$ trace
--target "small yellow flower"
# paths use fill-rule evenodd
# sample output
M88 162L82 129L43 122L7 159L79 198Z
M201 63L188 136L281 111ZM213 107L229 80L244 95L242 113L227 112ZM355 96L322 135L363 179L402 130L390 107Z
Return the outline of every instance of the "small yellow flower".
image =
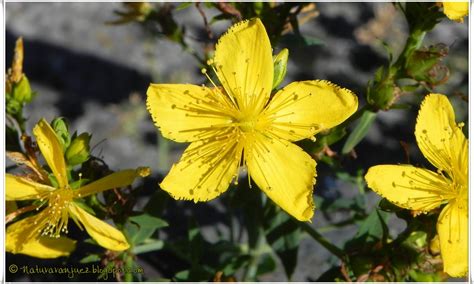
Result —
M441 253L444 263L444 271L455 277L463 276L467 273L468 263L468 142L461 129L462 124L457 126L453 109L447 97L440 94L430 94L424 99L418 115L415 131L417 143L424 156L437 168L437 172L408 165L379 165L370 168L365 178L370 188L393 203L403 208L427 212L446 204L440 214L437 224Z
M111 174L103 178L77 189L70 189L66 173L66 166L62 147L54 131L46 121L42 118L33 130L40 150L58 182L58 188L38 183L28 179L10 174L6 174L6 201L37 200L36 210L40 212L30 217L25 218L7 227L6 234L6 251L13 253L19 253L41 258L53 258L68 255L75 247L75 241L61 235L61 232L68 233L67 228L70 216L82 230L82 224L91 237L100 245L110 250L119 251L127 249L129 245L124 235L118 230L88 213L75 203L75 199L83 197L110 189L130 185L137 176L146 176L149 172L147 168L140 168L136 170L125 170Z
M468 1L464 1L466 2L441 2L443 7L443 11L446 16L450 19L454 21L460 22L462 23L463 22L463 18L468 15L469 11L469 5Z
M147 92L147 106L155 123L160 129L163 136L178 142L191 142L178 163L174 165L160 186L175 198L198 201L206 201L214 198L226 191L232 180L237 181L241 166L245 164L249 175L268 197L298 220L311 220L314 210L312 190L316 175L316 162L306 153L292 142L314 137L318 132L338 125L350 116L358 107L357 97L351 92L326 81L305 81L291 83L271 97L274 71L270 41L263 25L259 18L234 24L216 45L215 57L209 62L223 87L209 87L186 84L151 84Z

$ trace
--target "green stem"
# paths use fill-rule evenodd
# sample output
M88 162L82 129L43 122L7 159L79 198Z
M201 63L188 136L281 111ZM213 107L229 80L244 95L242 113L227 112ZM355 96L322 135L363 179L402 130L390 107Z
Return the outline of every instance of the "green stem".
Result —
M424 39L426 32L416 29L411 31L408 37L403 50L399 56L397 60L391 68L391 75L397 75L398 78L401 75L400 72L403 72L405 67L406 62L413 52L420 47Z
M132 271L133 265L133 256L129 254L127 254L125 261L125 266L124 281L127 282L132 282L133 280L133 275Z
M165 138L159 133L158 134L158 141L157 145L158 149L158 168L160 172L165 173L169 170L170 159L170 155L169 154L171 149L170 148L170 141Z
M344 251L339 248L331 243L311 226L309 223L305 222L301 222L300 224L301 228L307 232L312 238L333 254L343 261L347 258L347 256Z
M259 261L260 259L262 248L265 242L265 239L264 234L262 229L257 230L259 231L258 238L256 243L255 246L254 246L250 248L250 252L251 258L249 264L246 269L244 276L243 281L255 281L256 279Z

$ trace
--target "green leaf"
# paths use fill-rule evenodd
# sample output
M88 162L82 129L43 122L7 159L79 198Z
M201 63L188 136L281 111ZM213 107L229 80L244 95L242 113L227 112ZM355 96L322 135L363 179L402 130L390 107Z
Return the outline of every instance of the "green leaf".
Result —
M276 263L272 256L268 254L264 256L263 256L258 266L257 272L257 276L272 272L273 271L276 269Z
M268 205L266 206L264 222L265 234L267 241L271 246L279 258L283 265L288 279L291 279L296 267L298 251L301 238L301 230L297 223L285 212L271 202L269 201Z
M188 232L188 245L189 245L188 249L190 254L190 258L192 269L193 270L195 270L199 265L199 261L201 257L203 249L204 240L201 234L200 229L196 221L192 220L189 225Z
M70 183L70 187L73 189L77 189L81 187L90 182L90 179L79 179L81 180L77 180Z
M381 211L375 208L364 221L360 224L357 232L355 238L367 242L377 241L386 239L388 232L387 224L386 224L390 214L386 212Z
M155 240L152 242L148 242L138 246L135 246L132 250L133 253L139 255L137 254L145 253L153 251L161 250L164 246L164 242L161 240Z
M190 271L188 270L184 270L182 271L181 271L177 273L176 273L174 277L176 281L189 281Z
M59 186L59 184L55 176L51 173L49 173L48 176L48 178L50 182L53 187L58 188Z
M160 228L167 227L168 223L161 219L145 213L140 215L129 217L127 222L125 226L126 226L126 232L132 244L137 245L141 243L152 236L155 231Z
M82 199L74 199L75 206L76 205L80 207L80 208L84 210L88 213L94 216L96 215L93 209L86 204Z
M225 275L232 275L236 273L240 268L247 266L251 259L251 256L247 254L243 255L240 255L236 256L225 262L225 266L224 266L220 269L223 273Z
M343 154L346 154L350 152L366 135L371 126L375 120L376 116L376 113L369 110L365 110L359 120L359 122L355 129L351 132L344 145L342 151Z

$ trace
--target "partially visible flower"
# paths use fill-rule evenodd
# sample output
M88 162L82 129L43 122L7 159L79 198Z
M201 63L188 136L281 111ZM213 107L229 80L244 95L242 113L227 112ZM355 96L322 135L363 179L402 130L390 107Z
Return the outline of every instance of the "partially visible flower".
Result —
M68 255L75 247L75 241L60 235L68 232L68 222L70 216L80 228L84 228L98 244L110 250L119 251L127 249L129 245L124 235L115 228L86 212L75 200L90 195L110 189L130 185L139 176L145 176L150 173L148 168L139 168L135 170L125 170L114 173L77 189L71 189L67 178L66 167L62 146L55 132L43 118L38 123L33 130L40 150L58 183L57 188L45 184L41 184L21 176L6 174L6 201L36 200L29 211L36 209L38 213L9 225L6 231L6 252L19 253L41 258L53 258Z
M468 141L461 130L462 124L456 124L453 109L447 97L440 94L430 94L424 99L418 115L415 131L417 143L424 156L438 169L436 172L422 168L418 168L410 165L379 165L370 168L365 178L370 188L393 203L403 208L425 212L433 210L444 205L438 219L437 225L441 254L444 264L444 271L454 277L466 276L468 265Z
M232 180L237 181L241 166L246 166L249 175L266 195L287 212L299 220L306 221L312 218L314 209L312 192L316 174L316 161L293 142L308 138L314 139L314 134L338 125L354 113L358 105L357 97L349 90L341 88L330 82L318 80L291 83L272 96L274 69L270 42L262 22L258 19L236 23L220 39L216 46L215 57L209 62L223 87L219 87L208 77L214 86L209 87L186 84L151 84L147 92L147 106L155 123L160 129L163 136L178 142L191 142L178 163L174 165L161 184L161 188L170 193L174 198L201 201L211 200L227 190Z
M450 19L454 21L460 22L462 23L463 22L463 18L469 14L469 3L470 2L467 1L463 2L441 2L443 9L444 14Z

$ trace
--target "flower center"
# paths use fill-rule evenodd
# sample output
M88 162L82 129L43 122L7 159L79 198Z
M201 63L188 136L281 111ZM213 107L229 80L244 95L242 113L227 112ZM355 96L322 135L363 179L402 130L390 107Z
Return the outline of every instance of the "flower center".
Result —
M257 124L256 120L252 119L248 120L245 120L239 121L238 125L240 130L245 133L252 132L255 128Z
M59 238L61 232L68 233L67 227L69 215L68 214L68 208L69 204L73 199L73 191L68 186L67 188L55 190L56 191L51 192L47 198L48 202L47 214L48 218L45 223L45 227L43 230L42 235L50 235L48 236Z

